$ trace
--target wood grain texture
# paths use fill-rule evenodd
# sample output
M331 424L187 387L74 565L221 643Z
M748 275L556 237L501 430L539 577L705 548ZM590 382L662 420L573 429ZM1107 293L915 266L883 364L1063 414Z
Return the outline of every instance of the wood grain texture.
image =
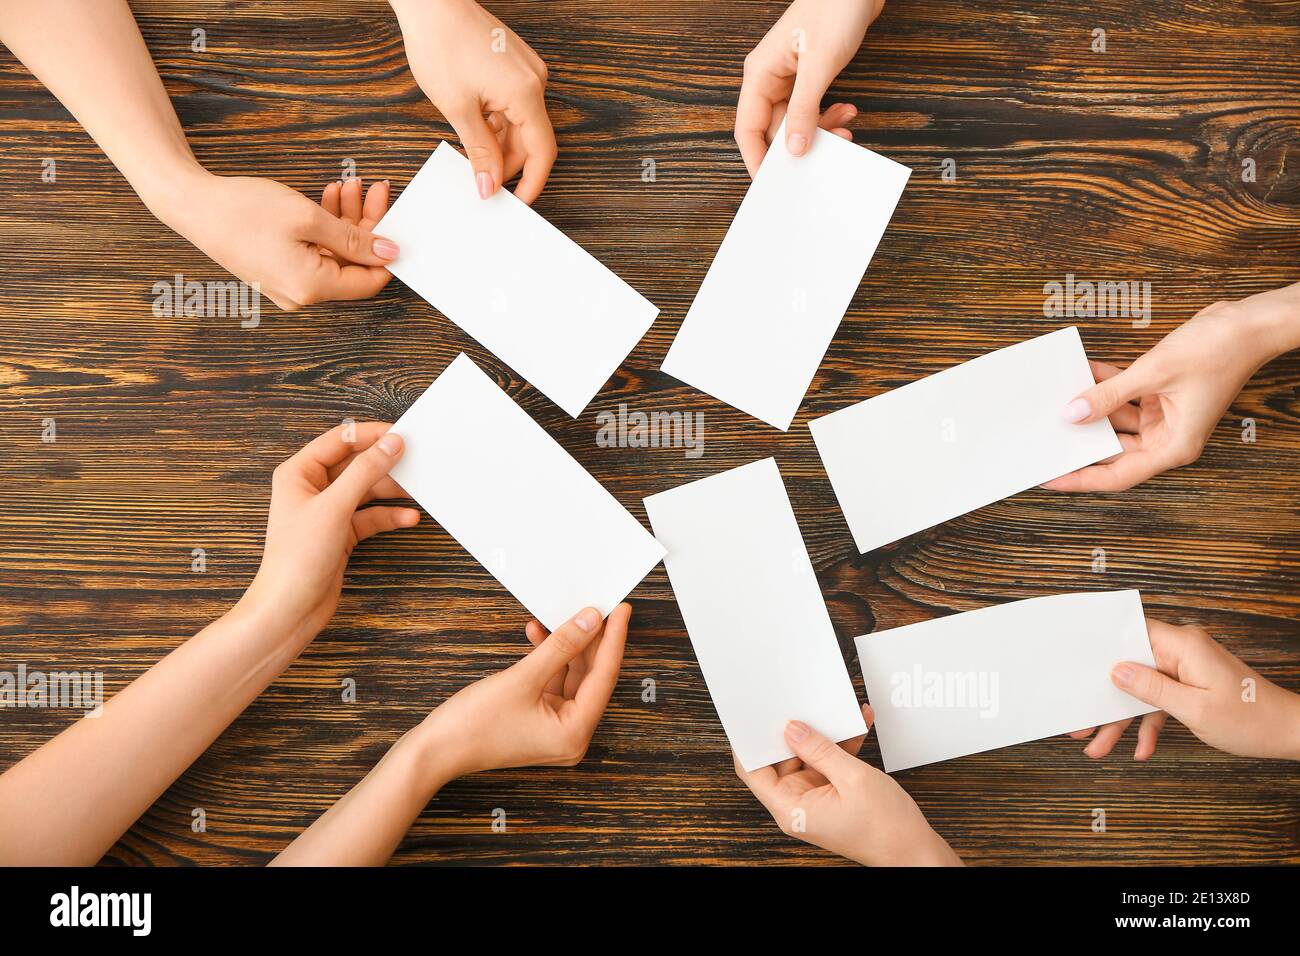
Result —
M222 271L155 221L71 117L6 53L0 54L0 424L5 492L0 498L0 666L102 668L108 689L119 689L235 600L256 568L272 466L341 418L394 420L458 351L466 351L641 520L641 497L767 455L777 455L855 681L854 635L1013 599L1079 589L1139 587L1153 616L1204 625L1270 678L1300 689L1299 355L1272 362L1243 390L1198 463L1123 495L1067 497L1034 489L866 556L858 556L807 431L808 419L1064 323L1042 317L1043 283L1066 275L1153 283L1153 320L1147 329L1118 318L1079 321L1091 356L1126 364L1204 305L1295 282L1300 248L1300 2L1117 0L1088 4L893 0L831 93L860 106L856 140L915 169L907 191L794 425L783 435L673 380L657 370L748 183L730 134L743 57L781 12L781 3L681 0L487 3L546 59L561 155L537 209L663 309L654 327L581 418L574 422L396 281L375 300L279 314L268 304L255 331L229 320L154 318L151 285L176 273L216 280ZM359 548L336 621L111 850L108 864L262 864L355 783L401 733L457 688L514 660L523 645L521 608L432 521ZM576 769L494 772L456 781L430 804L395 857L395 863L835 863L833 856L783 838L738 780L661 566L634 592L634 626L623 677L586 761ZM405 184L448 128L413 83L388 6L347 0L149 0L134 9L199 159L217 172L269 176L314 194L352 158L362 176ZM1300 863L1300 775L1293 766L1226 757L1171 724L1155 761L1087 761L1076 741L1053 739L899 773L938 831L971 863ZM623 401L638 409L704 412L706 452L597 448L595 415ZM72 719L65 711L0 713L0 768L9 766ZM192 27L207 30L208 53L189 52ZM189 571L193 547L208 550L207 573ZM358 703L340 703L340 681L357 680ZM1090 52L1092 29L1107 30L1107 53ZM41 419L53 417L59 441L41 443ZM190 832L194 807L206 809L208 832ZM493 808L507 811L508 832L490 831ZM1107 809L1108 833L1090 831L1096 807ZM40 180L45 157L58 161L57 183ZM1240 440L1244 417L1257 420L1257 442ZM1091 571L1093 549L1106 548L1107 572ZM657 181L641 182L642 159L656 160ZM1242 160L1255 159L1257 181L1241 182ZM957 181L940 179L944 158L957 161ZM641 701L643 679L656 681L656 702Z

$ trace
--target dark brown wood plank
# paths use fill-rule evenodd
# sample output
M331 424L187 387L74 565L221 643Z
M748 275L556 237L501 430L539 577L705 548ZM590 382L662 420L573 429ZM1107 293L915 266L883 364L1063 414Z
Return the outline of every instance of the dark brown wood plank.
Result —
M866 556L857 555L806 429L809 418L1062 324L1042 317L1043 283L1066 275L1153 282L1153 322L1142 330L1119 318L1080 322L1091 355L1126 363L1204 305L1296 281L1300 220L1300 5L1116 0L1086 5L893 1L832 93L861 107L856 139L915 169L905 197L793 427L782 435L657 371L748 182L730 133L742 58L783 9L781 3L584 0L488 3L546 59L561 156L537 209L660 306L661 319L576 423L396 282L374 301L263 315L262 326L151 316L151 284L174 274L217 279L221 270L155 222L70 116L6 53L0 54L0 343L0 421L6 493L0 499L0 665L98 667L117 690L235 600L256 567L272 466L342 417L394 419L457 352L467 351L640 518L642 496L770 454L777 455L855 680L854 635L1007 600L1074 589L1140 587L1153 616L1204 625L1268 676L1298 690L1300 356L1271 363L1245 388L1198 463L1124 495L1070 497L1032 490ZM432 522L361 547L336 621L116 846L108 864L263 863L361 777L396 737L457 688L512 661L522 646L523 611L438 528ZM834 863L832 856L783 838L737 780L662 568L634 593L634 630L623 678L586 762L576 769L494 772L454 782L425 811L394 862ZM198 156L216 172L270 176L312 193L352 158L363 176L405 184L448 128L413 84L388 6L339 0L151 0L133 5ZM1073 740L1044 741L905 772L899 778L958 851L974 863L1300 863L1300 779L1292 766L1222 756L1173 726L1152 763L1089 762ZM706 452L597 448L595 415L624 401L639 409L704 412ZM0 713L0 769L17 760L72 719L56 710ZM191 27L208 30L208 54L188 50ZM207 573L189 572L191 547L208 549ZM342 678L358 680L358 703L339 702ZM39 180L43 157L58 160L58 183ZM39 441L44 417L58 420L59 442ZM1107 29L1108 53L1089 51L1093 28ZM1109 833L1090 831L1094 807L1107 809ZM192 808L207 810L208 832L190 832ZM1239 440L1243 417L1258 421L1255 444ZM641 159L656 160L657 182L641 182ZM506 834L489 828L496 807L509 814ZM939 178L944 158L958 162L957 182ZM1255 184L1238 176L1244 158L1257 161ZM642 679L656 681L656 702L641 701ZM1108 554L1105 574L1090 570L1097 547Z

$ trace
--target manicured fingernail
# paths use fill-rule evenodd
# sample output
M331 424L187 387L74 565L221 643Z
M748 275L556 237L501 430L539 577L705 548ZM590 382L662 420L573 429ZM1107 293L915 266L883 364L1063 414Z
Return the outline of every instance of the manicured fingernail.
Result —
M396 455L401 449L402 445L402 441L400 437L394 434L389 433L380 438L377 443L378 448L385 454L391 456Z
M592 608L587 608L577 614L572 621L584 632L589 632L598 626L601 618L598 612Z
M797 156L801 155L807 150L808 140L804 135L795 133L789 136L787 140L787 145L790 152Z
M1091 413L1090 405L1086 399L1080 398L1076 398L1067 405L1063 411L1064 420L1070 423L1077 423L1082 421L1088 417Z
M487 171L479 171L476 176L477 188L481 199L488 199L492 194L494 185L492 176Z
M785 732L787 739L793 742L799 742L803 740L807 737L811 730L807 725L800 721L789 721L786 726Z
M1112 672L1112 676L1115 682L1122 686L1127 687L1131 685L1136 675L1134 668L1126 664L1121 664L1114 668Z
M382 238L376 238L373 243L372 247L375 254L384 259L393 259L397 257L400 251L398 245L394 242L390 240Z

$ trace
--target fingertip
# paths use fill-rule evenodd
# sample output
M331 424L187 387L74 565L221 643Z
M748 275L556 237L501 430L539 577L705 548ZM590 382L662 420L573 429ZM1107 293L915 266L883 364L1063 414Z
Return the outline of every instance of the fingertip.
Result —
M393 241L389 239L381 237L375 237L372 243L372 251L380 258L390 261L396 259L400 253L400 247Z
M584 632L589 633L593 631L600 624L602 619L599 611L591 607L586 607L575 615L572 620L577 627Z
M399 434L392 432L387 432L376 442L376 446L380 452L390 457L396 457L401 453L404 447L404 442L402 438Z
M809 145L809 139L804 133L788 133L786 142L787 148L790 153L795 156L802 156L807 152Z
M399 518L400 522L403 527L411 527L416 525L420 522L421 518L420 512L416 509L404 509Z
M1083 423L1092 416L1092 407L1086 398L1080 397L1073 400L1065 406L1062 412L1062 416L1067 423L1076 424Z

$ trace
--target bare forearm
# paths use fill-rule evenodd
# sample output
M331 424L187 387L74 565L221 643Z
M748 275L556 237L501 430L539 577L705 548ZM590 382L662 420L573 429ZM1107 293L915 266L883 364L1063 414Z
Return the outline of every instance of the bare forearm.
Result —
M432 798L452 777L439 766L436 741L431 738L424 724L401 737L370 773L272 861L272 865L309 866L380 866L387 862L419 814Z
M191 152L175 112L125 0L0 0L0 39L60 101L95 140L157 217L166 221L167 206L187 179L202 172Z
M0 865L90 865L97 861L129 827L298 654L307 641L266 626L260 612L244 602L171 653L106 704L100 717L84 717L0 776Z

